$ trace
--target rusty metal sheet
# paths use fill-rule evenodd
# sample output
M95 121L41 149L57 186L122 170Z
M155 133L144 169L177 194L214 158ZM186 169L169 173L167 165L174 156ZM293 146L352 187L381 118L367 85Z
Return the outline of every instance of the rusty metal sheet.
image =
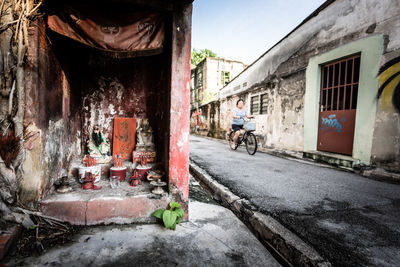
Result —
M127 12L113 16L113 12L106 13L102 11L95 12L94 10L81 9L79 10L68 8L63 11L49 15L47 21L49 29L82 43L109 53L113 56L118 57L129 57L158 54L162 52L164 37L164 15L154 12L137 11Z
M342 154L348 155L352 155L354 137L355 121L356 110L336 110L334 111L326 111L320 113L319 124L318 144L317 147L318 150Z

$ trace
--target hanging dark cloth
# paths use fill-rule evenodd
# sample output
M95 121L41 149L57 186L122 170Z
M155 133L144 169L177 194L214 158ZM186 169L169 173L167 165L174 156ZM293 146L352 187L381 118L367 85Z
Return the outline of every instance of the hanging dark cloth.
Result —
M80 42L103 51L114 57L119 58L152 55L162 53L165 32L164 27L165 20L163 15L156 12L142 11L120 10L117 12L113 9L107 10L85 9L78 11L75 9L67 8L58 13L48 15L47 20L49 29Z

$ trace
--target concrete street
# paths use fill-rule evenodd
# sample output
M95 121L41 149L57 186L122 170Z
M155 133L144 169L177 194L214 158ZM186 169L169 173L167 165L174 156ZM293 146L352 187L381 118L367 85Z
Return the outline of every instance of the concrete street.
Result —
M210 174L215 180L229 188L232 192L242 198L246 198L262 213L270 215L314 248L335 266L364 266L368 265L385 266L400 266L400 185L393 184L372 180L355 174L296 160L285 159L258 152L253 156L248 155L244 147L240 147L237 151L231 151L226 143L219 140L212 140L191 135L190 140L190 159Z
M94 227L89 227L74 236L74 243L57 246L40 256L21 259L13 258L3 264L10 266L280 266L279 264L247 228L231 211L216 204L202 189L198 183L190 178L190 191L196 200L191 199L189 206L190 221L179 224L175 231L165 229L160 225L117 225Z

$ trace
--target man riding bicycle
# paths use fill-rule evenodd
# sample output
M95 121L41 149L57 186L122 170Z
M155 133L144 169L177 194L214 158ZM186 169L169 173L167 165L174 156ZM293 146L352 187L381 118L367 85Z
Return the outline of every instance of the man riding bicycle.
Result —
M235 133L233 138L232 149L235 149L237 140L240 134L244 134L245 130L243 128L245 120L243 119L248 118L254 118L254 116L251 116L247 115L247 111L244 107L244 101L243 99L239 99L236 104L236 107L233 109L232 114L232 119L233 117L232 124L232 128Z

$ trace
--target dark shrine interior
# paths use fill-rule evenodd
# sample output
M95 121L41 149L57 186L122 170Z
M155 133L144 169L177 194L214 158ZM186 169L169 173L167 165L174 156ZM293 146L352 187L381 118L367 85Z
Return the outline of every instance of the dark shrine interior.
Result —
M161 162L168 172L169 124L170 96L171 32L168 26L171 20L168 12L166 12L165 37L162 53L157 55L130 57L132 58L118 58L108 53L81 43L47 29L46 34L49 47L46 58L47 62L51 69L47 68L47 75L53 76L53 83L47 85L46 108L49 119L62 117L67 118L64 125L65 131L65 144L72 153L72 157L66 158L63 168L70 169L74 161L81 160L86 150L86 142L94 125L99 124L104 134L110 141L112 152L113 122L113 117L133 117L140 118L147 117L154 132L154 142L157 152L157 162ZM129 9L144 8L127 5ZM113 10L115 15L119 10Z

